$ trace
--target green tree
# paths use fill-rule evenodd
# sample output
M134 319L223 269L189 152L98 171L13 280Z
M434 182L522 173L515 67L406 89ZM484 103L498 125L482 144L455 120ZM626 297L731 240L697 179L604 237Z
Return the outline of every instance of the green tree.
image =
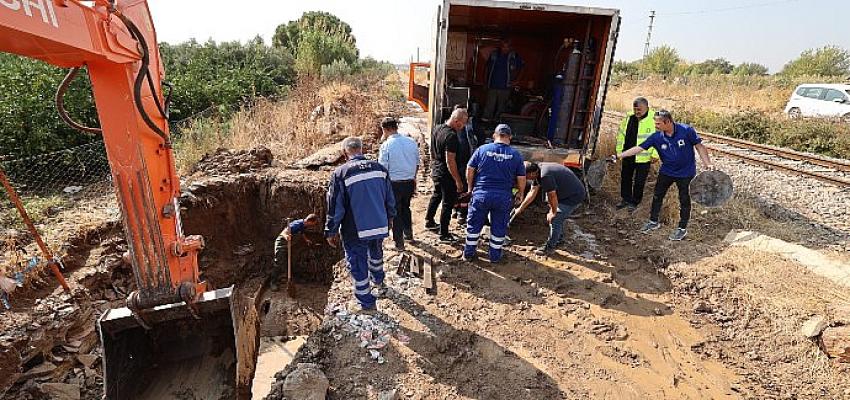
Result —
M288 50L296 58L296 70L300 73L310 75L320 75L322 66L341 60L348 64L352 64L360 57L356 42L349 25L332 14L325 12L306 12L297 20L277 26L272 42L274 47Z
M810 49L803 52L797 59L793 60L786 64L781 72L782 75L791 76L815 75L824 76L843 76L850 73L850 52L838 46L827 46L816 49Z
M729 61L722 58L704 60L703 62L695 64L690 68L689 73L695 75L729 74L733 71L734 67Z
M166 71L165 80L173 85L171 120L176 121L196 114L211 107L227 112L255 96L276 96L294 81L294 64L291 56L284 50L264 45L260 38L244 44L236 42L221 43L209 42L202 44L192 41L174 45L162 43L160 47ZM42 62L0 52L0 154L18 158L59 150L100 139L100 136L83 134L65 125L59 118L54 105L54 93L67 71ZM75 80L65 96L66 108L74 119L88 126L98 126L97 112L91 94L91 85L87 75L83 72Z
M732 74L739 76L764 76L768 74L768 69L766 66L756 63L741 63L733 69Z
M175 45L164 43L160 45L166 69L166 80L173 85L171 120L176 121L186 118L212 107L218 107L222 110L229 110L248 99L259 96L264 97L275 96L294 81L293 59L286 51L264 45L261 38L256 38L248 43L230 42L217 43L212 41L200 44L193 40Z
M351 32L351 27L346 23L331 13L319 11L313 11L311 12L306 12L297 20L282 24L277 27L272 39L272 45L275 47L286 48L293 52L297 49L301 38L301 32L309 30L321 31L331 35L336 35L340 37L342 41L349 43L356 47L356 41Z
M308 75L320 75L322 65L327 65L339 60L351 65L356 62L358 58L358 52L356 48L341 40L339 36L333 35L329 35L320 31L309 30L301 32L295 59L295 69L299 74Z
M670 75L676 67L681 61L677 51L673 48L667 45L663 45L650 51L643 59L641 62L641 68L645 73L662 75L666 77Z

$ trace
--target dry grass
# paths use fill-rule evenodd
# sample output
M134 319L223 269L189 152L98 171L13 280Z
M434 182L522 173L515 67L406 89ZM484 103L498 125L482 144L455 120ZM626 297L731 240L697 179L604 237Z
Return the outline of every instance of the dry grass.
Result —
M323 82L319 80L302 80L289 93L284 100L276 101L262 99L236 113L229 120L211 119L198 122L184 131L181 143L176 146L179 170L183 173L190 171L192 166L204 155L220 147L236 149L247 149L259 146L270 147L279 163L289 164L347 136L361 136L369 146L380 136L379 118L385 115L397 113L401 103L398 98L398 78L389 79L374 81L355 79L350 82ZM322 112L314 114L318 106Z
M823 77L803 77L791 79L773 76L759 77L753 76L711 75L703 76L680 77L666 80L659 77L650 77L638 80L622 80L610 88L606 98L607 107L612 110L625 111L631 109L632 100L639 96L647 97L653 108L705 110L723 114L744 111L755 111L773 115L781 115L786 104L794 88L800 83L825 82Z

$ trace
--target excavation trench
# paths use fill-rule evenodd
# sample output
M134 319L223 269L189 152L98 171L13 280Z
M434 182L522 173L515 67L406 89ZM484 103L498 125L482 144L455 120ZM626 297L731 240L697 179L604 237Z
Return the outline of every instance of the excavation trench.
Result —
M268 290L269 277L274 267L274 240L289 219L301 218L312 212L324 217L325 175L268 170L264 172L225 175L190 180L185 186L181 202L185 233L203 235L207 245L200 258L201 276L213 288L224 288L234 285L233 307L238 365L235 391L239 398L251 398L251 387L261 342L283 344L318 330L333 275L332 267L341 259L341 253L325 244L320 231L305 234L314 244L298 239L292 245L293 288L291 297L286 289L286 265L284 260L280 289ZM82 399L100 399L103 393L102 350L95 329L95 321L105 310L123 306L125 295L136 288L131 270L120 257L127 248L119 224L108 224L84 233L72 240L66 251L66 275L75 287L73 296L43 288L16 297L12 313L1 314L4 332L0 335L0 399L38 399L57 398L57 390L79 390ZM209 377L195 374L181 379L171 379L150 391L160 398L202 399L206 393L229 393L225 390L209 390ZM266 369L283 369L286 365L265 365ZM193 386L205 389L203 393L185 389ZM176 375L185 371L175 364Z

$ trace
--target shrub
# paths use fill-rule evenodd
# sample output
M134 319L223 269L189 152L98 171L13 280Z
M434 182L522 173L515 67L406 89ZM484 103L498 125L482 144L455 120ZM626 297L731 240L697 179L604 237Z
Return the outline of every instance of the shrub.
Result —
M763 65L755 63L741 63L733 69L732 74L738 76L763 76L767 75L768 71L767 67Z
M171 120L177 121L211 108L218 114L227 114L255 96L276 96L281 94L294 80L293 59L286 51L264 45L260 38L244 44L237 42L216 43L211 41L201 44L191 41L175 45L164 43L159 45L166 70L165 80L173 85ZM83 134L65 125L59 118L55 108L53 96L66 71L39 61L0 53L0 154L18 158L64 149L99 139L97 136ZM91 91L91 84L86 74L82 72L73 83L65 98L66 107L75 120L90 126L99 126Z
M798 58L787 63L780 74L793 77L805 75L828 76L846 76L850 71L850 52L838 46L827 46L822 48L805 50Z
M59 117L54 104L54 94L66 71L43 62L3 53L0 53L0 155L7 155L17 158L59 150L97 140L96 136L83 134L67 126ZM97 118L91 91L91 85L86 73L81 73L68 90L65 97L66 108L75 120L90 126L98 126Z

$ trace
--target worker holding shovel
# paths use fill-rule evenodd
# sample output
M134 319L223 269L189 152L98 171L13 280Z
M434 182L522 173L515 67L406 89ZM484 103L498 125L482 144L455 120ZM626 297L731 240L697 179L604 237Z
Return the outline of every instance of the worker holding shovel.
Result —
M288 285L291 278L291 264L290 259L291 255L293 235L299 235L305 232L305 230L319 225L321 221L317 214L309 214L306 218L293 221L277 236L274 246L274 268L270 280L270 286L273 291L278 290L278 283L281 271L284 267L284 262L288 263L287 264ZM308 246L313 244L305 235L301 235Z

